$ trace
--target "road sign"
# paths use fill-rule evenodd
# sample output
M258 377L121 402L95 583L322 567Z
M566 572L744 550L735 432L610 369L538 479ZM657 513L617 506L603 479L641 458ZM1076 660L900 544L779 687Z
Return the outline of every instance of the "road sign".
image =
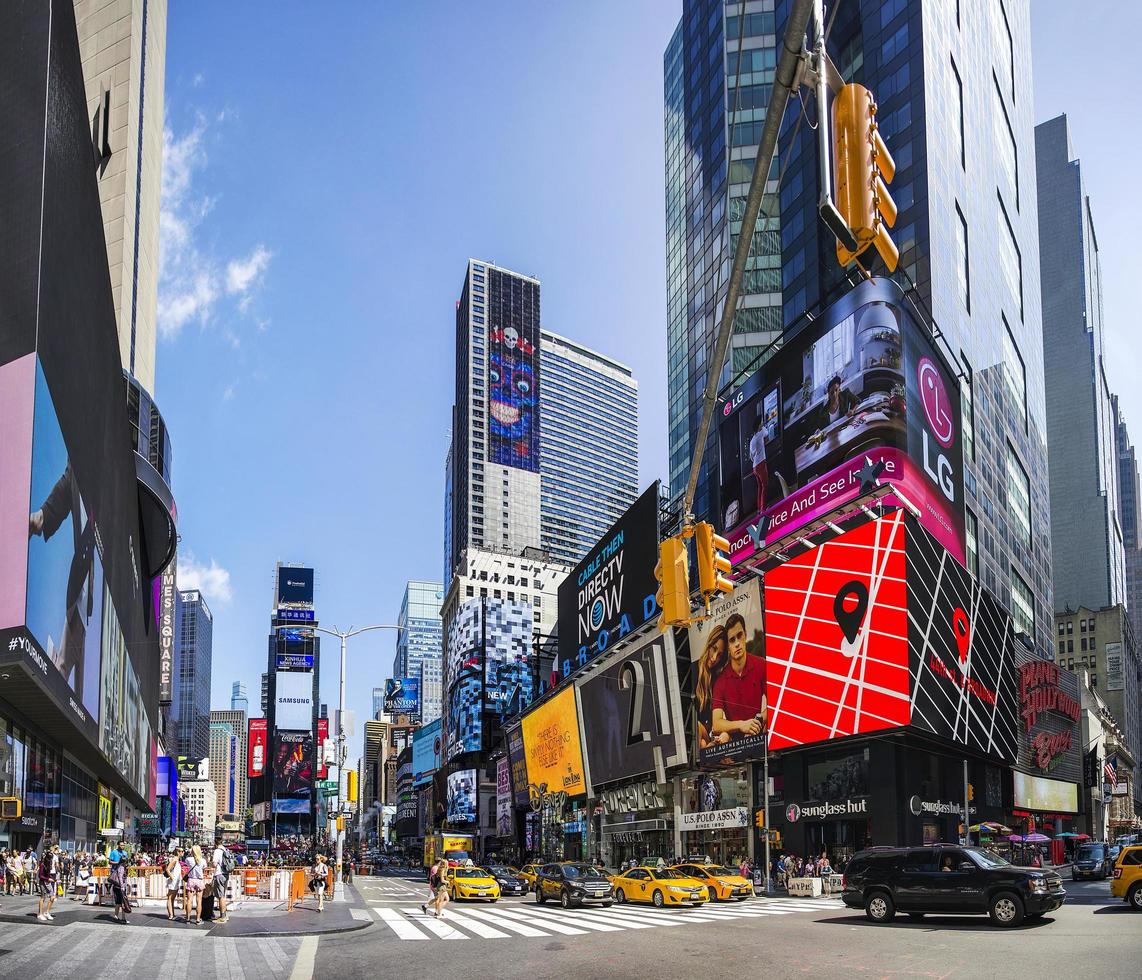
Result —
M338 787L338 780L320 780L318 785L321 792L327 795L331 794L336 795Z

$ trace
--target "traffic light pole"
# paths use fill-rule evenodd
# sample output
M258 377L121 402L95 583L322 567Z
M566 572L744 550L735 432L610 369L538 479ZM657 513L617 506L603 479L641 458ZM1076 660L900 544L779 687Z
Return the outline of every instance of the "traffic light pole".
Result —
M768 741L767 736L763 761L763 791L765 823L765 888L767 897L772 894L772 888L770 839L769 786Z

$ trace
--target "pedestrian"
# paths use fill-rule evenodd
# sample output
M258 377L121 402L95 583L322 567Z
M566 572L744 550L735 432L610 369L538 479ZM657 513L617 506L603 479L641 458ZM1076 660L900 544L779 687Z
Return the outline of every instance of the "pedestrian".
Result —
M132 911L128 893L127 876L127 865L128 859L125 852L119 852L120 860L112 868L110 874L110 880L115 904L114 917L116 921L126 924L126 915Z
M54 916L50 913L56 897L56 892L59 881L59 849L56 845L45 850L43 857L39 862L37 872L37 881L39 896L37 920L42 921L54 921Z
M218 838L212 857L213 873L212 885L215 902L218 907L218 914L214 921L224 923L228 921L226 893L229 876L236 866L232 855L223 845L222 839Z
M426 880L429 892L429 897L426 903L421 904L422 912L427 913L426 904L430 904L435 902L436 894L439 878L439 868L440 860L437 858L429 868L427 873Z
M206 863L199 844L194 844L191 849L191 854L186 884L185 917L185 923L190 925L192 910L196 918L195 924L201 924L202 898L205 887L205 871Z
M312 872L311 885L318 899L318 911L323 913L325 895L329 869L326 863L326 858L319 853L316 857Z
M175 908L176 900L182 891L184 878L181 859L182 855L182 848L176 848L174 852L169 854L163 867L163 872L167 882L166 902L169 921L175 921ZM183 903L185 909L185 899Z

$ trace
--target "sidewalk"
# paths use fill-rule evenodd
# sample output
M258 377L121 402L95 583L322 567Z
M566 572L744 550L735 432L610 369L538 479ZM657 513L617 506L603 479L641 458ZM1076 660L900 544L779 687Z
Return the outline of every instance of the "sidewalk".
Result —
M165 903L147 899L137 903L128 918L128 925L205 932L212 937L227 937L231 938L316 935L349 932L366 928L375 920L355 886L346 885L346 901L335 903L327 899L324 912L318 914L316 898L308 895L290 911L286 911L284 904L252 899L231 903L227 922L223 924L204 922L200 925L184 923L182 908L177 909L175 922L167 919ZM57 899L52 911L54 922L39 922L37 918L38 899L35 895L19 896L0 895L0 923L6 922L57 927L79 922L96 923L114 929L122 926L114 920L114 906L108 903L98 906L90 906L64 898Z

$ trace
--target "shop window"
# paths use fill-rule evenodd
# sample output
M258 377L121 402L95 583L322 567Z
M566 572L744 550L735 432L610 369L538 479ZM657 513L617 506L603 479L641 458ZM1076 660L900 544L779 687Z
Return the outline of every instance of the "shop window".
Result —
M810 801L823 801L843 799L855 796L867 795L869 791L869 761L867 747L854 753L843 755L831 755L810 761L807 767L807 783Z

